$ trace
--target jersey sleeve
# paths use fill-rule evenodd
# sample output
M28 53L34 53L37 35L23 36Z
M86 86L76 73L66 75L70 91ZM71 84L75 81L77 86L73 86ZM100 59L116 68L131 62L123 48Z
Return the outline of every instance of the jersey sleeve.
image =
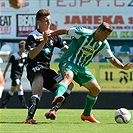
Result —
M30 34L27 38L25 48L26 51L28 51L34 47L34 40L35 40L33 36L31 35Z
M68 35L72 36L70 37L76 37L74 38L78 39L82 36L85 36L89 34L92 34L93 30L91 30L84 28L80 26L78 27L73 27L68 30Z
M55 47L62 49L62 48L67 47L67 45L66 41L62 40L61 37L57 36L55 36L54 40L55 38Z
M9 58L9 63L14 63L15 62L15 58L12 54Z
M105 45L101 51L100 52L106 59L110 59L110 58L114 57L114 55L111 50L109 44L107 40L104 41Z

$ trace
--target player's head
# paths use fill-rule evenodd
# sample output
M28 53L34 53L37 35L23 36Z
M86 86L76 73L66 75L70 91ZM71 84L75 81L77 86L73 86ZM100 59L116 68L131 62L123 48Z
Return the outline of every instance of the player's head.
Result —
M26 41L22 40L23 41L20 41L18 45L19 47L19 51L24 52L25 51L25 47Z
M103 22L97 29L95 33L95 39L103 42L106 38L107 40L107 38L113 30L113 27L109 24L105 22Z
M39 27L39 29L43 31L44 30L50 29L51 20L50 15L50 11L49 10L41 9L37 12L36 17L37 23Z
M9 0L9 2L10 6L16 9L18 9L22 7L23 1L24 0Z

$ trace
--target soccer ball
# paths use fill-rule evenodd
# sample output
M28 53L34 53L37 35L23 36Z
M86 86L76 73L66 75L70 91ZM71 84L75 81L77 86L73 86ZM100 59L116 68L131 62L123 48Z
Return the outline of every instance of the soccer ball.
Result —
M131 113L125 108L121 108L117 110L116 111L114 115L114 118L117 123L128 123L130 121L131 117Z

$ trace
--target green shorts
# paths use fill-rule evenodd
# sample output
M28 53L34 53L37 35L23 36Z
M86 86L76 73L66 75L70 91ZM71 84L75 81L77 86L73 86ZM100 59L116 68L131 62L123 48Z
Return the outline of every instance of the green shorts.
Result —
M95 79L94 75L90 72L88 68L78 66L70 62L61 62L59 65L60 71L62 75L66 72L68 71L72 71L74 74L74 76L73 80L79 84L81 86L85 85L83 84L90 81L95 80Z

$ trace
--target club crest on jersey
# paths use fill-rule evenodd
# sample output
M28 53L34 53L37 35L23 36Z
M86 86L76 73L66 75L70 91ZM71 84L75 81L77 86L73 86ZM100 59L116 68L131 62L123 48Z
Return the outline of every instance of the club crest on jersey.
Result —
M19 63L18 66L21 67L25 64L22 63Z
M41 50L47 55L51 54L50 53L50 49L49 48L45 48Z
M94 52L94 48L91 46L84 46L82 49L83 53L87 55L90 54L92 54Z

